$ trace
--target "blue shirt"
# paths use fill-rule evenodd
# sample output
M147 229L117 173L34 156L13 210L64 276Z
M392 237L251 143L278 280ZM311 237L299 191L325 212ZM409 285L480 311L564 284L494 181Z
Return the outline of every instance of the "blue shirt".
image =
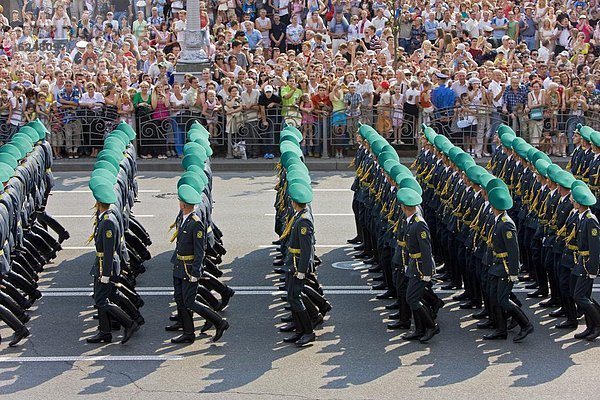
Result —
M255 50L257 46L259 41L262 40L262 34L257 29L253 29L252 32L246 32L246 37L248 41L249 48L252 50Z
M456 96L453 90L445 85L443 85L436 88L432 91L431 99L432 103L436 109L435 116L437 118L444 117L448 117L453 115L453 108L455 104L455 100Z
M427 39L433 42L436 38L437 32L437 30L439 26L439 22L436 20L431 21L429 19L424 22L424 28L427 35Z
M508 24L508 19L504 17L501 18L493 17L491 21L492 27L497 26L504 26ZM501 39L505 34L506 36L506 29L500 29L498 30L494 30L493 33L493 38L497 39Z
M79 90L74 86L72 92L69 94L64 88L59 91L57 95L58 105L60 108L63 100L74 102L78 105L79 104L80 96ZM73 122L75 119L75 109L65 109L63 112L63 123Z

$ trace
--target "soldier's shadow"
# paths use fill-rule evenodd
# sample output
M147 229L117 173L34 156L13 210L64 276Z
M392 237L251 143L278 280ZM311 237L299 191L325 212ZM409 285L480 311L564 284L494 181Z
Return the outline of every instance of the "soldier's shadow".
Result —
M434 338L428 346L429 352L417 359L416 364L426 366L420 376L424 379L422 387L437 387L466 381L484 373L487 369L498 368L504 365L517 364L508 375L513 378L512 387L530 387L550 382L560 377L572 366L576 364L573 359L576 354L587 350L591 344L571 339L574 332L559 332L551 327L557 322L545 316L546 312L539 312L540 309L528 302L523 308L537 330L522 343L513 343L512 339L518 331L518 327L511 331L507 340L495 341L483 341L482 335L491 332L474 329L475 323L465 311L443 309L440 313L439 322L443 332ZM469 327L460 327L459 321L469 321Z

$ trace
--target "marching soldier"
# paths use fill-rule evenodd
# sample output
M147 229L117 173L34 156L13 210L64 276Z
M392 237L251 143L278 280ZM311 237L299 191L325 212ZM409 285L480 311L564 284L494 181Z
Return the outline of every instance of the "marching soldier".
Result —
M513 338L513 342L520 342L533 332L533 326L520 308L510 298L514 283L518 282L519 264L519 250L517 239L516 227L513 221L508 215L506 211L512 208L513 202L508 190L499 187L491 190L487 195L494 214L494 226L488 241L489 245L492 249L494 261L488 272L489 276L491 309L495 317L496 331L483 337L487 340L507 339L507 330L506 315L511 316L520 326L520 332Z
M599 272L600 256L600 225L589 207L596 203L596 199L587 186L581 185L572 189L572 199L574 207L577 211L579 218L576 237L577 245L577 260L572 273L576 278L571 292L575 303L585 312L586 330L574 336L575 338L593 341L600 335L600 306L592 298L593 283Z
M421 196L413 190L408 188L401 188L397 193L397 198L401 205L406 219L405 235L406 241L406 247L409 259L406 274L408 278L408 285L406 289L406 300L412 312L415 324L415 330L402 336L406 340L418 340L422 343L427 343L435 335L440 332L440 328L435 322L431 310L423 302L423 297L427 286L430 282L435 270L435 264L433 260L429 230L425 221L417 212L417 206L421 204L422 200Z
M314 270L314 226L306 205L312 201L312 189L305 183L292 183L288 188L288 193L295 211L290 234L288 251L290 255L289 259L290 279L288 283L288 292L287 297L290 305L296 331L294 335L283 340L287 343L294 343L298 346L304 346L314 341L315 337L312 323L302 297L306 276Z
M96 260L90 274L94 277L94 297L95 305L98 310L99 332L92 337L87 339L87 343L110 343L112 339L110 318L115 319L125 330L121 344L125 344L139 328L138 322L133 320L120 308L108 300L116 289L111 279L120 275L120 248L121 233L117 217L109 206L118 200L112 185L107 182L100 183L92 188L97 210L96 223L94 235L94 240L96 251Z
M213 338L213 342L217 342L229 327L229 323L222 318L214 311L196 300L198 290L199 280L202 274L202 265L204 260L206 245L206 227L201 219L195 212L195 206L203 200L200 193L190 185L183 184L178 187L178 195L181 214L181 218L177 230L177 237L176 248L171 259L173 266L173 273L174 295L177 306L177 311L183 327L183 334L170 340L174 343L193 343L195 339L195 334L193 318L193 312L197 313L215 326L216 332Z

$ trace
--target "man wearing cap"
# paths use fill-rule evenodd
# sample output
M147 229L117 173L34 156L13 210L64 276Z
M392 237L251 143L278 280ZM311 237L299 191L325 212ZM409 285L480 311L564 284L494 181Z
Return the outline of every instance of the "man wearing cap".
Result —
M491 309L495 317L496 330L492 333L482 337L487 340L507 339L507 329L506 316L511 316L520 326L520 332L513 338L513 342L520 342L533 332L533 327L524 313L510 298L514 283L518 282L519 264L519 247L517 241L517 233L515 224L505 211L513 207L513 202L508 189L498 187L493 189L487 194L494 216L494 226L487 241L492 250L493 262L488 272L489 276Z
M125 329L124 335L121 344L125 344L139 328L139 324L131 319L122 309L110 302L109 298L116 289L115 285L111 282L111 278L115 279L120 273L120 265L121 233L117 217L109 206L118 200L113 187L107 180L106 182L92 187L92 192L96 201L96 216L94 238L96 253L96 260L90 274L94 277L94 297L95 305L98 310L99 332L87 340L88 343L110 343L112 339L110 318L112 318L119 322Z
M423 343L427 343L434 336L440 332L439 326L435 323L431 310L423 304L423 297L426 287L429 283L434 272L435 265L432 254L431 239L429 229L423 217L418 214L417 207L422 201L421 195L409 188L401 188L397 193L397 198L402 206L402 210L406 218L405 236L406 240L406 247L409 259L406 274L408 278L408 285L406 291L406 299L414 318L415 330L404 335L403 340L418 340Z
M600 224L589 208L596 203L596 198L586 185L579 185L572 190L572 199L574 207L578 212L579 220L577 226L576 240L577 244L577 261L572 271L573 276L577 278L572 288L572 295L575 302L584 312L586 323L586 330L574 336L575 338L593 341L600 335L600 306L592 298L593 283L599 272L600 256Z
M171 258L173 269L174 296L177 306L177 312L183 326L183 334L170 340L174 343L193 343L195 339L195 332L193 318L193 312L197 313L215 326L216 332L213 338L213 342L217 342L229 327L229 323L208 307L196 300L196 296L198 292L199 280L202 274L203 263L205 256L207 233L207 228L200 217L196 213L194 206L202 202L202 197L198 191L188 184L181 184L178 189L179 206L182 218L178 220L176 248Z
M314 268L314 227L307 206L312 200L312 189L307 185L300 183L293 183L288 188L288 194L291 200L295 213L293 217L288 245L290 273L289 277L287 298L290 305L296 331L294 335L283 340L287 343L294 343L298 346L304 346L315 340L315 335L311 321L302 298L302 294L307 274L312 273Z

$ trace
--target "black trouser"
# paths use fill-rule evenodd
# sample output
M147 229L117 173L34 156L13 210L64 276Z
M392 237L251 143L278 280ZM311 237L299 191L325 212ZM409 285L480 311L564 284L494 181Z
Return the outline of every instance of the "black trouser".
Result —
M94 298L95 304L98 310L100 323L100 331L103 333L110 333L110 324L105 324L109 317L119 322L124 328L130 328L133 322L127 314L127 313L117 306L109 301L110 298L114 298L116 289L112 282L105 284L100 282L100 278L94 278Z
M287 291L288 291L287 296L288 301L293 312L301 312L306 310L306 308L301 295L304 288L304 280L299 279L290 273L288 274Z
M182 279L177 277L173 277L174 289L174 296L178 309L182 309L195 312L214 325L217 326L221 323L222 319L219 314L218 314L205 305L197 301L196 297L198 290L198 282L192 282L187 279ZM194 333L193 332L184 332L187 333Z
M406 291L406 300L411 310L413 311L417 310L423 306L422 300L427 283L423 280L417 277L409 277L407 286Z
M55 232L60 235L63 235L67 233L66 229L55 219L45 211L38 212L37 216L37 220L43 225L47 225L49 227Z
M562 264L558 269L558 282L562 307L565 312L568 321L577 323L577 312L572 295L577 279L572 273L572 269ZM569 254L572 258L572 252L568 251Z

